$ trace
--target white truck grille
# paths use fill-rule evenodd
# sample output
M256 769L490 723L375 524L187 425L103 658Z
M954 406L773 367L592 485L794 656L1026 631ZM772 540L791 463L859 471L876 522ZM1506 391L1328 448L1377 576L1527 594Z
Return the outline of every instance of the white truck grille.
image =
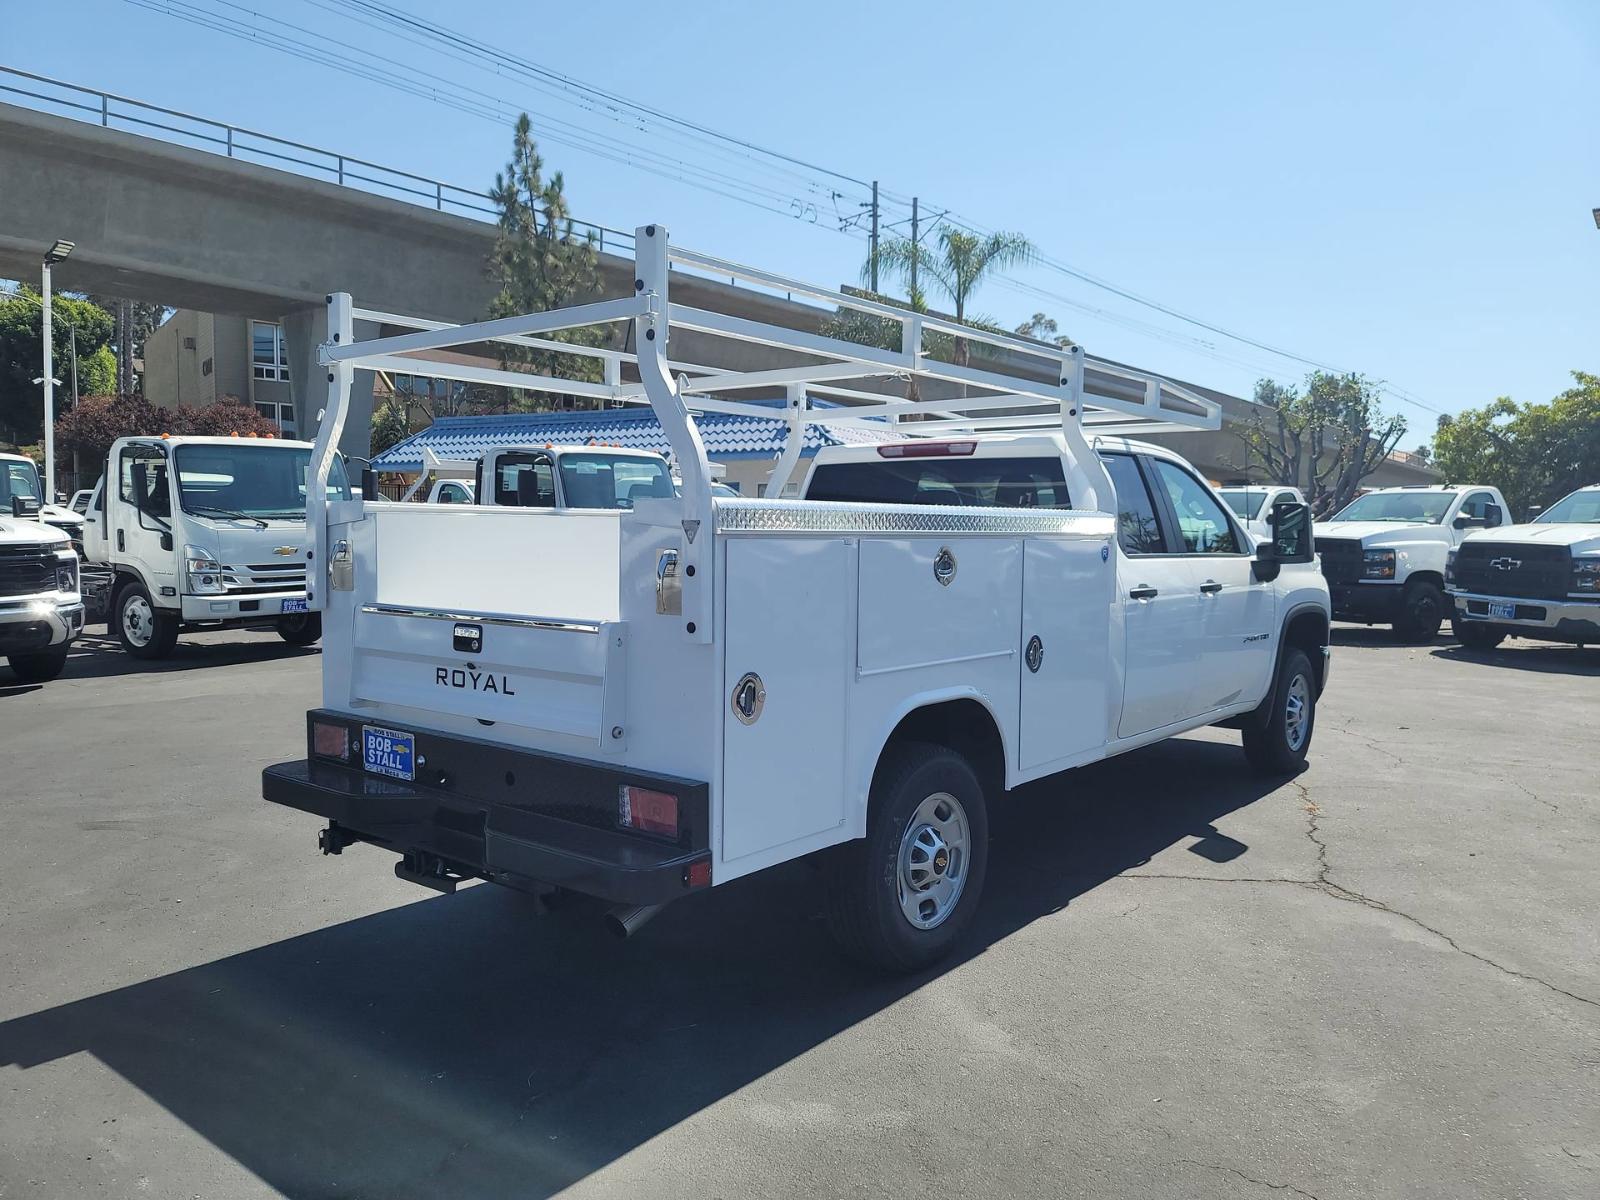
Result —
M222 577L225 589L229 592L253 593L258 592L299 592L305 589L306 578L305 563L297 561L286 561L281 563L246 565L242 566L224 565Z

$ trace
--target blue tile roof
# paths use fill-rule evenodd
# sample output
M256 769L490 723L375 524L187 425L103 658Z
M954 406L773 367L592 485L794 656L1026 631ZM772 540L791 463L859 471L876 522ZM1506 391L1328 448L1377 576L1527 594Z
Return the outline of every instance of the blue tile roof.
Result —
M627 447L668 453L670 446L651 408L640 408L442 418L373 458L372 467L378 471L411 472L422 470L424 445L440 458L474 460L492 447L505 445L582 444L591 439ZM772 458L782 451L786 428L784 420L706 413L694 416L710 459ZM887 427L880 433L823 425L811 425L806 428L804 453L813 455L820 446L873 443L901 438Z

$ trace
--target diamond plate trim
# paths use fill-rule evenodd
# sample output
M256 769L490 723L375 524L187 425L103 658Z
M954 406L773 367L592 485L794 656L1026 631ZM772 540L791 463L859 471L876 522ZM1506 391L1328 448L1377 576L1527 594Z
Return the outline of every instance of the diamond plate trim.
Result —
M878 533L1003 535L1072 533L1086 536L1109 537L1114 533L1113 519L1107 514L1059 510L989 508L971 509L936 506L864 505L811 501L741 500L719 499L715 505L717 532L724 534L800 532L863 534Z

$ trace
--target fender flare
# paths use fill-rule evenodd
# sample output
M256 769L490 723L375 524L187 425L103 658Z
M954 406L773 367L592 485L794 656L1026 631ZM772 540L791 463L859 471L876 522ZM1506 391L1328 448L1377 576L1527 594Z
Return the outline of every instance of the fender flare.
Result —
M1303 601L1292 606L1284 613L1279 626L1276 652L1274 657L1271 687L1259 706L1249 714L1247 719L1259 722L1264 721L1275 705L1281 668L1288 648L1287 631L1296 618L1309 612L1314 612L1323 619L1324 625L1330 632L1329 643L1331 643L1331 614L1325 607L1312 601ZM1319 697L1323 681L1319 678Z

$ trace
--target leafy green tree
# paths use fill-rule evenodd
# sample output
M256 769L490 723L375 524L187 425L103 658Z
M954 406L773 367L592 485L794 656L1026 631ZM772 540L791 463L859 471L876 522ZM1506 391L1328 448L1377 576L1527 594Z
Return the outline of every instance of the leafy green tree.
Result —
M162 433L220 436L232 435L264 437L277 435L277 422L263 416L236 396L226 395L214 404L168 408L151 405L141 393L126 396L104 395L82 397L77 407L60 413L56 422L57 453L77 454L86 471L80 486L86 486L97 478L111 444L120 437L156 435Z
M1014 331L1019 336L1041 341L1046 341L1063 348L1069 347L1075 344L1070 337L1059 333L1059 327L1056 321L1043 312L1036 312L1027 320L1018 325Z
M1382 414L1377 387L1358 374L1341 375L1315 370L1307 376L1303 390L1264 379L1257 382L1254 397L1257 407L1239 433L1247 452L1247 466L1259 466L1271 481L1303 487L1313 511L1319 515L1335 511L1353 498L1362 480L1389 456L1407 429L1402 416Z
M875 265L880 273L899 277L907 284L911 307L919 311L928 285L951 300L955 322L967 323L967 307L973 295L989 277L1032 261L1038 254L1031 242L1020 233L999 232L985 236L968 233L948 224L942 224L933 232L933 245L903 237L882 239L875 255L870 255L862 270L863 279L871 279ZM970 348L965 338L954 339L954 363L965 366L970 360ZM917 285L912 289L913 274Z
M1440 417L1434 440L1434 462L1450 482L1498 486L1515 513L1523 513L1532 503L1546 506L1577 487L1600 480L1600 376L1573 371L1575 385L1546 403L1520 404L1503 396L1480 408Z
M43 390L33 382L42 372L42 297L24 285L14 297L0 297L0 436L14 443L37 441L43 434ZM91 301L57 293L52 298L52 342L55 376L63 381L64 388L57 390L58 408L70 405L70 361L75 343L79 362L80 395L90 393L85 384L85 361L89 361L94 383L104 382L99 374L104 360L97 352L109 345L114 325L111 314Z
M497 173L491 194L499 211L497 236L489 262L489 274L501 287L490 308L492 318L545 311L590 298L599 292L598 253L591 237L577 237L564 194L564 177L558 170L547 179L526 112L516 121L512 156L503 172ZM495 344L504 369L529 368L541 374L596 382L602 377L599 361L499 343ZM606 344L607 329L594 327L549 334L551 339L590 347ZM551 407L553 398L539 394L534 407Z

